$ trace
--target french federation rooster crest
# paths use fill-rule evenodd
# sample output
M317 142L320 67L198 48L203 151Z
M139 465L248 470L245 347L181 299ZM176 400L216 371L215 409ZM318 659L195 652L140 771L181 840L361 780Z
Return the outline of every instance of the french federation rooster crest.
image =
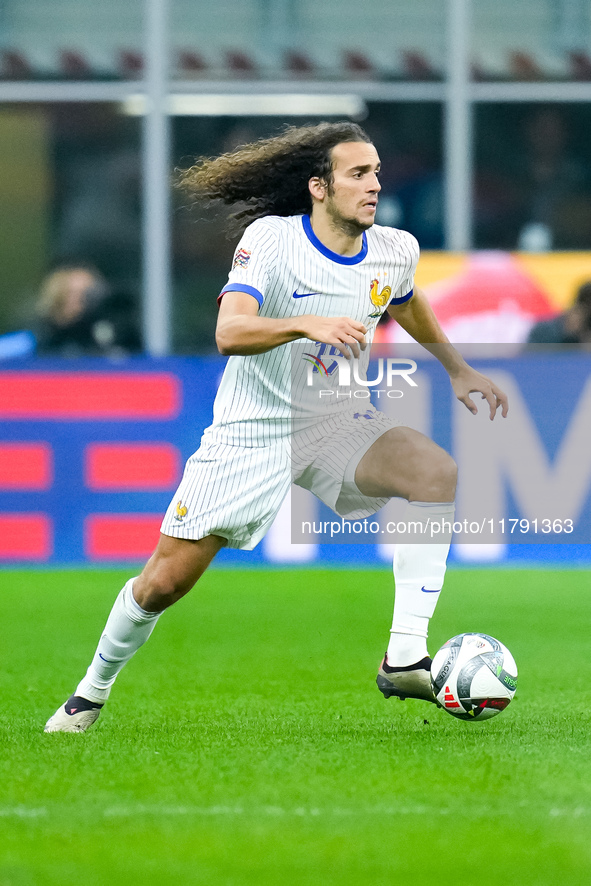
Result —
M377 308L382 308L388 304L390 300L392 291L390 286L386 286L379 292L379 280L377 279L372 280L370 286L370 299L373 305ZM380 317L382 312L378 310L369 315L372 318Z
M179 521L183 520L187 514L187 506L183 505L181 500L179 500L176 505L175 514L175 519Z

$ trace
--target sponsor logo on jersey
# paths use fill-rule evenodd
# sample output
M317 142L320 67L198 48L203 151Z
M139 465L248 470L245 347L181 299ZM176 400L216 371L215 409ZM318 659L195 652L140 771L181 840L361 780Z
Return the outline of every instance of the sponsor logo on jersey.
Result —
M232 269L239 267L243 269L247 267L250 261L251 256L251 252L243 248L239 248L235 254L233 262Z
M183 504L181 500L179 500L176 505L175 513L174 515L174 519L180 522L186 517L188 508Z

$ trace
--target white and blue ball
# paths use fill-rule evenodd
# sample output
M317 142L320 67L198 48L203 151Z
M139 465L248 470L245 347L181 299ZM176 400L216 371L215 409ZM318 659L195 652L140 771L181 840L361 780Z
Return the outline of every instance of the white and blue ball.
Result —
M431 669L431 682L438 704L456 718L477 721L491 718L506 708L513 698L516 690L518 672L513 656L501 642L488 635L480 633L463 633L452 638L443 645L433 658Z

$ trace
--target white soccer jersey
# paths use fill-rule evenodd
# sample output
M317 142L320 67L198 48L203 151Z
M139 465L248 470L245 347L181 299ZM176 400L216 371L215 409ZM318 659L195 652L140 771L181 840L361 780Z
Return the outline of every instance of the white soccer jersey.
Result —
M228 282L221 292L239 291L251 294L259 304L259 317L286 318L306 314L330 317L345 316L363 323L369 331L366 338L370 344L380 317L390 303L401 303L412 297L414 275L419 253L417 240L405 231L374 225L364 233L362 249L356 256L345 257L331 251L314 235L309 216L269 216L255 221L246 230L236 250ZM293 416L292 351L295 343L289 343L262 354L230 357L215 400L213 424L209 432L215 432L216 439L236 445L262 445L271 440L291 433ZM329 373L338 351L325 344L304 340L297 343L298 359L320 363ZM327 413L347 407L342 403L326 407Z

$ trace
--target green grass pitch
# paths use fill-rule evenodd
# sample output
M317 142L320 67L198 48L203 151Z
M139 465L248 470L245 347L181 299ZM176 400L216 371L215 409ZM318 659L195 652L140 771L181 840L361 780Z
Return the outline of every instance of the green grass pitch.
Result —
M392 607L392 578L385 570L211 570L196 589L162 618L152 638L123 672L96 726L87 735L44 735L44 721L72 690L88 664L113 599L127 575L120 571L6 571L0 575L0 615L3 637L0 658L0 886L202 884L210 886L494 886L576 886L591 883L591 816L589 654L589 573L584 571L450 570L429 639L432 652L452 634L477 629L499 637L514 653L520 672L518 692L509 709L488 723L464 723L425 703L382 698L373 681L387 639Z

